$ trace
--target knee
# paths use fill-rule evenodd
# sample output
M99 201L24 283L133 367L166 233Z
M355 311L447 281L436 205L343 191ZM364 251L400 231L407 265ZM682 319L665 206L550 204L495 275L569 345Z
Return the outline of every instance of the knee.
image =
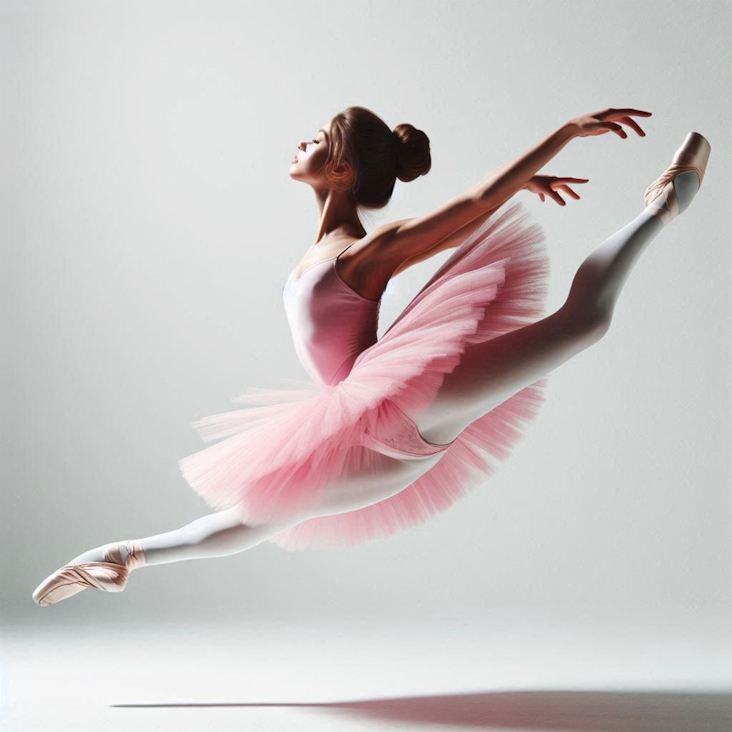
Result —
M587 273L585 277L581 277L579 272L561 310L568 327L572 332L576 333L581 341L590 344L599 340L609 331L614 305L612 298L606 293L598 292L598 287L592 283L592 277Z
M589 336L592 340L593 343L598 341L608 333L612 320L612 310L609 308L598 308L596 314L594 312L589 329Z
M609 330L612 319L612 311L609 307L599 306L596 307L583 309L579 314L575 312L572 316L573 326L579 340L587 345L593 344L597 342L606 335Z

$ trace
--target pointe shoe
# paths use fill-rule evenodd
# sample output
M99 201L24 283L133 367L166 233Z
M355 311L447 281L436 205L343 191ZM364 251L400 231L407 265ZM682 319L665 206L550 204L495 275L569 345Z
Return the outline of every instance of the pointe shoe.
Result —
M122 592L126 586L130 571L146 563L145 553L137 541L113 542L105 547L105 561L64 565L44 580L33 593L33 599L39 606L47 606L68 598L89 587L93 587L108 592ZM128 553L126 561L122 561L120 546L123 542Z
M680 212L678 197L673 182L675 178L684 173L693 172L697 173L700 189L711 150L711 146L707 139L699 133L691 131L675 154L671 164L658 179L648 186L644 193L647 212L659 218L665 226L678 216Z

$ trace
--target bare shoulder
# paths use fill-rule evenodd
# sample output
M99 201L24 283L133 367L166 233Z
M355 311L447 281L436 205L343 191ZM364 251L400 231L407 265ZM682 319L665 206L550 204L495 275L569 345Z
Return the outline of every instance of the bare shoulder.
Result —
M381 269L390 266L390 255L388 244L400 229L409 219L403 219L385 223L376 227L364 237L352 245L348 251L348 259L352 262L354 267L368 267L372 269Z
M360 294L371 299L376 299L381 296L389 280L393 275L397 265L388 245L394 235L408 219L403 219L382 224L376 227L363 238L353 243L339 260L337 264L338 273L347 284Z
M409 266L426 259L444 249L458 244L494 212L474 189L468 189L427 214L411 218L393 221L379 226L349 248L347 260L343 262L343 271L350 280L349 284L355 283L355 289L372 288L374 282L384 289L389 279Z

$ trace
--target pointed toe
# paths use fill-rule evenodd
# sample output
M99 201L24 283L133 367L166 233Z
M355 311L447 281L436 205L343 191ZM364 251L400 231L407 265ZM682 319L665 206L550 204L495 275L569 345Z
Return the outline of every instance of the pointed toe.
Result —
M711 145L705 137L697 132L691 131L687 135L682 145L678 148L669 167L652 183L645 189L644 198L647 212L660 219L665 227L683 211L673 183L676 178L687 173L696 173L698 184L697 190L701 187L711 151Z
M105 562L91 562L75 565L65 565L47 578L37 587L32 596L35 602L41 606L48 606L68 598L89 587L93 587L108 592L119 592L123 590L127 582L129 571L126 566Z

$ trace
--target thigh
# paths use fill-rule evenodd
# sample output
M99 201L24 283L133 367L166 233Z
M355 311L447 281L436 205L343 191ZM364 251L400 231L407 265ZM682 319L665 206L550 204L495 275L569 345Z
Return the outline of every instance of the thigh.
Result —
M455 370L446 376L434 401L422 413L412 416L425 440L442 445L456 438L468 425L496 407L523 388L527 387L597 341L607 329L606 321L595 318L581 318L566 306L551 315L531 324L484 342L468 346Z
M301 518L300 520L356 510L389 498L409 486L438 462L444 454L443 452L432 456L415 460L398 460L376 452L374 456L375 469L354 470L342 476L337 483L327 489L323 500L315 512Z

